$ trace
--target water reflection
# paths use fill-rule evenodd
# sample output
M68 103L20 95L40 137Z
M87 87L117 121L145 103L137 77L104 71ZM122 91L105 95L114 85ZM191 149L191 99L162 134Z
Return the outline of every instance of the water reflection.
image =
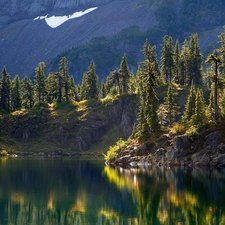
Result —
M173 168L143 168L132 169L112 168L106 167L104 171L110 182L114 184L118 189L122 189L126 188L132 196L133 203L137 208L137 218L138 224L184 224L188 225L207 224L225 224L224 198L225 196L225 180L224 169L216 170L218 169L198 168L191 169Z
M4 160L0 159L0 225L32 224L51 225L49 224L68 225L72 224L77 225L143 225L147 224L158 225L180 225L225 224L225 201L223 200L225 196L225 173L224 169L209 169L197 168L193 169L171 168L134 168L130 169L122 168L105 167L104 162L98 161L90 161L67 159L12 159Z

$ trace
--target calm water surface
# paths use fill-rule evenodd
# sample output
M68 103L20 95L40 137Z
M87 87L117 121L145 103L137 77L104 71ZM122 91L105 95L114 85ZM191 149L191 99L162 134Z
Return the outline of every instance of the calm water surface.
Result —
M18 158L14 159L0 159L0 225L104 225L207 225L225 225L225 170L208 169L150 168L128 169L105 167L103 161L66 159L25 159Z

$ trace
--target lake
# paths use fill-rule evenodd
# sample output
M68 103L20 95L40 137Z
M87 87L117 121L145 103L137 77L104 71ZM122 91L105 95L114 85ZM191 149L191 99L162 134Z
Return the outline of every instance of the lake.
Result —
M99 160L79 160L68 158L0 158L0 225L121 225L221 225L225 224L225 169L179 168L153 168L149 167L127 169L121 168L106 167L103 161Z

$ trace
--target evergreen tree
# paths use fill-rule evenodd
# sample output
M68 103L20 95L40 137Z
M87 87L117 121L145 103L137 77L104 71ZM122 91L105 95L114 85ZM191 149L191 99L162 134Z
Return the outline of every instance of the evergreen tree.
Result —
M189 45L187 40L185 39L183 44L182 47L180 57L180 63L181 73L181 77L180 84L186 86L189 84L190 78L189 61Z
M214 100L214 94L212 90L211 89L209 100L209 104L207 108L207 114L209 115L207 115L209 119L210 120L214 120L215 116Z
M201 85L202 83L202 56L198 42L198 38L197 34L193 34L190 39L189 50L189 67L190 73L189 71L190 76L189 81L189 85L191 85L192 79L195 85Z
M219 99L219 104L220 114L224 121L225 117L225 89L224 89L221 94L220 98Z
M180 69L181 71L180 64L180 49L178 40L177 40L174 47L173 58L173 62L174 64L173 69L172 73L173 71L173 78L176 83L180 84L181 82L181 74Z
M192 117L193 124L196 125L200 125L204 124L205 118L206 118L205 111L206 109L205 104L205 100L204 98L202 89L200 89L198 88L196 93L195 108L195 113Z
M21 104L20 87L20 80L18 75L17 74L13 80L12 79L11 88L11 111L14 111L21 108Z
M122 92L122 87L120 79L120 74L118 70L117 70L110 72L110 73L108 77L107 76L106 83L107 93L109 93L112 89L118 93L116 94L121 94Z
M157 79L156 74L154 71L154 65L153 65L147 60L145 60L144 65L144 72L147 79L146 82L146 91L145 89L146 95L146 120L148 127L149 125L149 130L151 134L156 131L159 130L159 125L157 113L158 104L158 100L156 92L155 93L156 83Z
M59 71L61 72L59 72L62 78L63 85L64 89L65 99L68 103L69 100L69 93L70 89L69 82L70 77L69 79L68 68L68 59L67 61L66 57L62 57L60 60L60 66ZM59 79L61 79L60 77Z
M119 71L120 77L122 88L122 93L128 93L128 87L130 76L130 74L127 62L126 55L124 54L122 58L122 61L121 62Z
M105 98L107 94L107 90L106 85L102 80L101 87L101 97L104 98Z
M174 121L176 115L180 113L178 111L179 107L179 105L178 107L174 100L174 95L171 83L168 87L167 93L165 99L164 97L164 101L163 105L165 110L165 118L167 121L169 125L169 127L172 127L172 125Z
M11 83L10 76L5 67L4 67L2 72L1 73L2 77L0 84L1 82L0 93L0 107L1 107L8 112L10 112L10 91Z
M206 63L213 63L214 69L214 73L212 79L212 80L214 87L214 109L215 111L214 118L216 122L219 118L218 96L218 72L219 66L221 62L221 60L219 56L218 55L219 51L217 50L215 50L214 53L209 55L206 60Z
M141 51L145 58L145 60L147 60L153 65L153 69L156 75L157 79L161 78L160 77L160 70L158 61L157 56L156 50L156 46L152 46L151 48L151 44L150 46L148 39L146 39L146 42L145 42Z
M161 53L161 64L162 74L161 74L166 82L171 82L172 80L172 70L174 65L173 56L174 55L173 50L173 42L172 37L166 36L164 36L163 41L162 49Z
M186 105L185 106L185 111L183 117L182 115L182 119L183 123L188 124L192 121L191 120L192 117L195 113L195 108L196 94L195 87L192 81L192 84L190 88L190 91L188 96Z
M139 122L137 127L138 129L138 135L137 135L139 139L139 140L143 140L144 141L148 139L149 137L149 128L147 123L146 114L146 102L145 102L142 94L141 93L139 101L140 103L138 117L138 122Z
M89 68L89 70L84 74L82 82L82 98L85 99L89 99L98 98L99 96L99 92L98 79L97 75L95 71L95 65L93 61L91 61Z
M69 85L70 89L69 87L70 90L69 95L71 98L71 100L76 100L77 98L76 94L77 96L77 91L76 86L74 80L74 79L71 75L69 78Z
M132 73L130 73L129 88L129 93L132 93L130 94L135 93L136 93L137 85L137 80L134 74Z
M48 103L51 103L57 100L59 95L59 91L58 76L59 76L58 72L53 72L49 74L47 78L47 83L46 87L47 91L47 95Z
M35 83L35 90L38 102L39 101L40 101L44 102L46 97L46 78L44 70L45 68L45 64L44 62L40 62L38 66L35 70L35 81L34 79Z
M22 106L25 108L32 108L34 104L34 87L30 79L26 76L25 76L21 82L21 92Z

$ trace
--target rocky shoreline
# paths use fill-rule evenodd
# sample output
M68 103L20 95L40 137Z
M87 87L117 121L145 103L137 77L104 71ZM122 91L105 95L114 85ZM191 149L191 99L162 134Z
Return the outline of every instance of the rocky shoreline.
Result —
M224 132L219 131L215 131L205 136L204 135L200 135L193 140L188 137L183 135L177 136L171 139L170 137L165 135L153 143L147 142L140 145L133 143L128 146L119 153L116 159L106 161L106 165L127 166L131 167L144 166L187 166L191 167L200 166L212 166L225 167L225 137Z
M56 151L56 152L47 152L29 153L14 153L0 154L0 157L4 157L6 156L14 158L21 157L38 157L49 158L66 157L84 157L93 158L103 158L103 154L100 152L80 152L68 153L60 152Z

